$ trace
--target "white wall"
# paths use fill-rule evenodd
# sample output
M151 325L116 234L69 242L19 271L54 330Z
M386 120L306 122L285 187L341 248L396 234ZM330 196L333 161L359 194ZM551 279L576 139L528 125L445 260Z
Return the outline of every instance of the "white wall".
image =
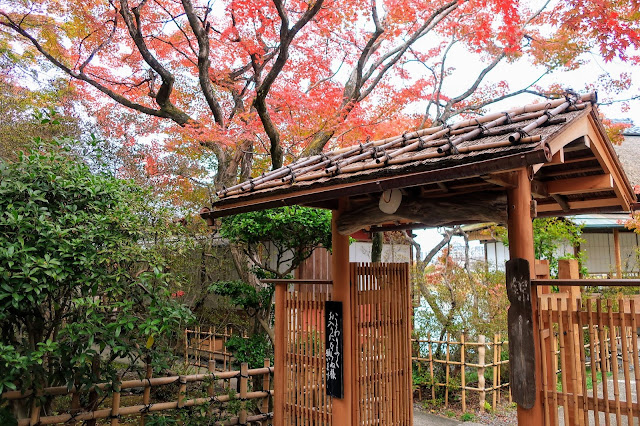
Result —
M384 244L382 252L381 261L384 263L409 263L411 259L410 245L392 244ZM349 258L350 262L371 262L371 258L372 242L353 242L349 248Z
M607 274L611 272L615 272L615 267L613 233L583 233L581 237L586 241L581 246L581 251L586 253L586 262L585 266L590 274ZM620 232L620 241L623 272L638 272L639 268L636 258L636 251L640 242L636 233ZM503 245L502 242L489 242L485 244L486 258L491 269L504 271L505 263L509 258L508 248ZM573 254L573 248L566 244L558 249L556 253L559 256L566 254Z

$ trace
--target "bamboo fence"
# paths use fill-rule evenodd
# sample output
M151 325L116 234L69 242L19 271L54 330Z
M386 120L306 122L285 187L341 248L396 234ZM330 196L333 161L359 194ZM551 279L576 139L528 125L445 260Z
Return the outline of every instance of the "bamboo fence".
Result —
M190 364L198 367L207 368L210 360L216 361L216 365L221 364L221 371L226 371L231 368L231 364L233 360L233 354L227 350L226 345L228 341L234 334L234 328L225 326L222 330L210 327L203 328L199 326L192 329L185 329L184 334L184 356L185 364ZM240 335L246 339L248 337L245 331Z
M439 388L444 388L444 406L448 407L452 398L451 392L459 391L463 413L467 410L468 392L478 393L478 407L481 411L486 409L487 394L491 393L490 403L493 411L501 401L503 389L507 392L509 401L511 404L510 382L502 382L504 372L507 368L508 360L502 360L501 356L503 349L508 348L508 341L502 339L501 334L495 334L492 340L488 340L486 336L480 335L477 341L470 341L463 333L458 341L453 341L447 333L445 340L434 340L429 337L425 340L417 339L412 339L413 354L412 359L414 366L426 370L428 381L425 387L429 389L432 401L436 402ZM469 370L477 370L477 383L474 387L469 379ZM491 383L487 385L485 375L491 368ZM422 399L423 387L418 387L419 398ZM436 347L440 347L441 351L436 351Z
M33 390L4 392L0 399L11 401L32 398L30 417L18 419L18 426L62 424L74 424L99 419L108 419L111 426L118 426L122 417L140 416L140 425L144 425L147 414L189 407L207 405L210 413L219 413L225 409L212 406L238 400L243 402L253 400L258 401L258 414L250 414L244 403L237 415L229 415L227 419L218 423L224 425L266 424L264 423L274 415L269 410L271 397L274 393L270 388L271 382L270 375L274 372L267 358L262 368L248 369L247 363L242 363L239 371L214 372L214 360L208 362L208 373L152 378L152 367L147 363L145 379L129 380L113 383L101 383L87 389L79 389L74 386L69 389L65 386L43 388L34 396ZM82 411L73 401L79 401L80 394L92 394L98 391L111 392L111 406L90 411ZM55 415L43 415L39 401L44 397L66 396L71 394L71 407L66 413ZM151 389L172 384L179 384L175 401L151 402ZM127 406L122 404L121 396L125 390L143 388L142 404ZM237 379L239 391L237 395L228 394L216 395L214 385L216 381L230 381ZM200 383L207 396L189 398L188 383ZM262 377L262 389L249 391L249 378Z

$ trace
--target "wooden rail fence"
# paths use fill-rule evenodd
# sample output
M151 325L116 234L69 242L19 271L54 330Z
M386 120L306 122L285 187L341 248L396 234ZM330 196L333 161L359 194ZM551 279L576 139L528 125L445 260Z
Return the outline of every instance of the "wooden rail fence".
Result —
M506 390L511 403L510 382L502 382L504 370L509 361L501 358L502 350L508 347L508 341L502 339L500 334L495 334L493 340L489 340L483 335L478 336L478 341L469 341L463 333L458 341L453 341L448 334L445 340L434 340L429 337L425 340L417 339L412 340L413 353L412 360L415 367L420 370L420 374L428 379L425 387L430 389L431 397L435 403L438 388L444 388L444 401L445 407L449 407L450 391L460 391L463 413L467 408L467 392L477 392L479 397L478 408L485 411L487 393L491 393L491 406L494 411L502 398L501 391ZM468 369L477 370L477 386L470 386ZM485 374L491 368L491 383L487 386ZM418 387L419 398L422 399L422 387ZM438 357L436 348L441 347Z
M146 414L202 405L208 405L211 413L215 411L211 405L237 400L243 401L258 400L259 414L249 414L244 405L237 414L218 424L231 425L262 424L273 416L269 410L272 393L270 387L273 368L267 358L262 368L248 369L247 363L242 363L239 371L214 372L214 360L208 362L208 373L152 378L152 367L147 364L146 379L127 380L116 383L101 383L87 389L79 389L74 386L69 389L65 386L47 387L37 393L37 397L32 399L30 417L18 419L18 426L62 424L72 424L97 419L110 419L110 426L118 426L122 417L140 416L140 424L144 425ZM64 414L42 416L38 397L50 397L72 395L72 402L82 393L90 394L99 390L111 392L111 406L106 408L83 411L79 408L71 408ZM177 401L151 402L151 389L178 383ZM239 382L239 394L216 395L214 385L216 381L229 381L236 378ZM125 407L121 402L122 390L143 388L142 403ZM1 399L10 401L31 398L34 394L33 390L3 392ZM191 383L202 383L202 390L206 390L207 397L189 398L187 385ZM249 378L262 377L262 389L249 391Z

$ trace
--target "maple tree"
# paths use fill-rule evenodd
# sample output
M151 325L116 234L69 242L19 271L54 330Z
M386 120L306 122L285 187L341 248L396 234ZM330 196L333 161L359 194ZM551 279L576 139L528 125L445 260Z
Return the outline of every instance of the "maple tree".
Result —
M487 75L502 63L525 59L540 67L541 75L582 65L585 52L595 51L607 61L617 59L637 64L639 57L632 52L640 46L638 3L607 0L524 2L509 0L395 0L373 1L351 0L223 0L217 2L200 0L44 0L36 2L22 0L2 7L0 14L0 48L13 52L19 62L43 60L63 71L78 90L74 91L89 113L96 115L107 136L116 135L132 146L141 134L163 134L139 161L145 174L163 176L160 182L185 191L208 184L209 177L217 190L270 166L281 167L284 158L316 153L325 148L450 119L458 114L481 112L489 103L522 93L546 94L536 80L517 88L487 80ZM451 57L457 49L470 59L463 78L459 77ZM626 90L633 84L627 75L607 79L608 90Z

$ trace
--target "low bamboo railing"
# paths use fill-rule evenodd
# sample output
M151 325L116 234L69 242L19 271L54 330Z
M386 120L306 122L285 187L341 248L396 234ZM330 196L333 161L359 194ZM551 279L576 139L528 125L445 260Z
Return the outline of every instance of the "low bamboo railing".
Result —
M146 379L120 381L119 383L99 383L87 389L79 389L74 386L69 389L65 386L47 387L37 393L38 397L71 395L76 396L80 393L89 393L97 391L111 391L111 407L89 411L77 411L70 409L68 413L41 417L41 408L37 402L39 398L33 398L29 418L18 419L18 426L69 424L97 419L110 419L110 426L117 426L121 417L141 416L140 424L143 425L146 414L189 407L234 401L263 400L258 405L260 413L250 415L244 406L236 415L218 424L228 425L257 423L258 424L272 418L272 413L268 412L273 391L270 387L273 368L267 358L262 368L248 369L247 363L242 363L239 371L214 372L214 360L209 361L207 373L153 378L151 369L148 364ZM165 402L151 402L151 388L179 383L177 400ZM238 396L215 394L214 383L217 381L236 379L240 382ZM122 390L143 388L142 403L128 407L121 404ZM188 398L187 384L200 381L206 389L207 397ZM28 398L34 395L33 390L19 391L4 392L0 399L9 401ZM262 376L262 390L249 391L249 378Z
M493 411L501 401L501 391L506 390L511 403L510 382L502 383L503 366L509 363L509 361L500 359L503 348L508 347L508 341L502 339L501 334L495 334L493 340L488 340L481 334L476 342L468 341L463 333L458 341L453 341L448 334L445 340L432 340L429 336L426 340L418 339L412 339L413 354L412 361L424 367L428 366L428 374L431 380L426 387L430 389L432 401L436 401L437 388L444 388L444 406L449 407L450 391L460 391L462 408L465 413L467 409L467 392L477 392L479 396L479 410L485 410L487 393L491 393L491 404ZM467 379L467 369L477 369L477 386L469 386ZM433 368L439 365L444 371L444 381L436 380L437 375ZM490 368L492 369L492 383L487 387L484 373ZM433 348L439 345L445 347L440 357L436 357ZM459 375L452 376L452 368L459 368ZM418 388L419 398L422 399L422 388ZM453 354L460 354L456 359L452 359ZM460 382L453 381L459 377Z

